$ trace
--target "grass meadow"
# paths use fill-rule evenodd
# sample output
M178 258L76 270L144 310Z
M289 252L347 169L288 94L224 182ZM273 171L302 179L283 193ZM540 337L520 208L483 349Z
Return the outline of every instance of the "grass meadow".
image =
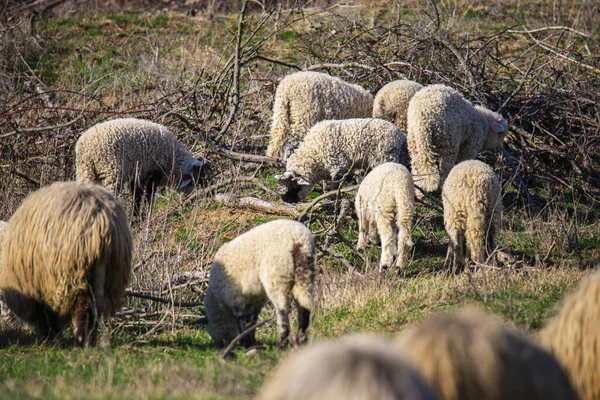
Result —
M220 149L263 155L268 141L272 102L278 81L287 74L302 69L324 71L361 85L375 93L384 83L401 78L452 85L474 102L502 111L511 125L505 148L510 156L490 155L503 184L504 222L496 244L509 261L485 265L479 270L448 278L442 270L448 238L443 226L439 197L417 206L410 264L405 278L378 273L379 247L370 247L364 255L356 253L357 222L350 206L356 191L343 192L336 200L325 199L302 219L314 233L318 247L317 308L311 317L310 342L360 331L374 332L389 337L435 313L451 311L473 303L533 336L556 311L562 297L600 260L600 147L598 141L600 130L600 77L598 5L592 0L416 1L275 1L251 2L240 20L241 1L215 2L128 0L105 2L90 1L22 2L0 0L0 220L8 220L25 196L45 184L74 178L74 145L80 133L96 123L116 117L142 117L166 125L191 149L210 163L214 176L210 186L187 198L169 189L161 190L152 208L131 225L135 248L130 291L153 299L128 296L123 310L112 319L96 349L74 349L71 329L55 341L40 341L25 329L0 331L0 398L169 398L246 399L254 396L268 374L288 351L275 347L276 328L271 321L257 330L258 346L250 351L236 348L225 361L205 330L202 302L212 258L219 246L253 227L285 215L254 209L233 207L218 201L214 194L256 197L278 203L274 176L283 168L227 158ZM273 310L268 304L259 319L271 319ZM130 214L131 196L118 194ZM323 193L318 185L310 199Z

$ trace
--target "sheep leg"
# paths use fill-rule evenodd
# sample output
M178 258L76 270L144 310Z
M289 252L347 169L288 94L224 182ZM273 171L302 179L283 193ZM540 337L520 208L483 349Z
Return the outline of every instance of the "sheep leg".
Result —
M474 261L478 265L485 263L486 253L486 245L487 229L488 225L485 217L481 216L467 218L467 230L466 240L467 248L470 253L470 259Z
M88 291L81 290L75 300L75 305L73 315L73 321L75 341L75 345L78 347L86 347L95 344L97 331L96 326L96 315L97 313L93 306L93 302L89 295Z
M381 247L382 249L379 272L392 266L394 260L395 244L394 240L395 236L394 228L392 225L392 221L388 216L378 211L376 218L377 230L381 239Z
M143 196L143 192L142 188L137 185L135 181L131 183L131 191L133 198L133 217L136 218L140 216L141 208L141 204Z
M359 226L358 233L357 252L364 252L366 248L367 243L366 243L370 225L367 215L366 205L362 199L362 197L357 197L356 205L355 206L358 216L358 224Z
M464 258L465 240L463 232L451 232L450 235L450 239L446 258L444 266L448 274L455 274L463 269L464 263Z
M278 330L277 339L277 345L279 348L283 348L287 347L290 329L289 316L289 307L285 308L276 308L276 313Z
M400 227L398 230L396 239L397 247L397 251L396 266L398 273L404 277L406 272L406 268L408 263L408 255L411 243L410 236L410 231L407 231L407 229Z
M298 345L305 343L307 340L306 332L308 328L310 320L310 310L306 309L296 302L296 304L298 315L298 324L297 341L296 339Z

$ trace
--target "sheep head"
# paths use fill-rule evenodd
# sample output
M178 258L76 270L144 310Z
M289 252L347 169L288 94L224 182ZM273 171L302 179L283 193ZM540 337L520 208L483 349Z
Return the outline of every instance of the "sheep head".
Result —
M180 184L178 189L186 194L190 194L194 189L198 185L202 186L208 181L209 175L210 170L208 166L201 161L197 159L193 159L188 165L182 176Z
M487 121L488 125L487 136L483 146L483 151L489 151L496 152L501 149L508 132L508 122L502 115L482 107L476 106L478 110Z
M294 203L303 201L311 191L314 185L308 180L300 176L296 173L292 171L287 171L282 175L276 175L277 183L277 191L281 196L283 201L290 203Z

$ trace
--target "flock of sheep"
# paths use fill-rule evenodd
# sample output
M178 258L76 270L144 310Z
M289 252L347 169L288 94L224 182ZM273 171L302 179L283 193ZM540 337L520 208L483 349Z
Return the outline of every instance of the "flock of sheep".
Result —
M286 171L277 177L277 188L284 202L304 201L316 184L334 188L360 171L366 174L354 199L359 225L357 249L363 252L369 243L381 242L380 271L389 268L404 273L408 262L415 205L416 185L426 193L441 190L445 227L450 237L445 267L456 274L469 262L482 263L492 254L502 212L500 183L491 166L473 159L483 151L499 152L508 131L508 122L497 113L472 104L457 91L444 85L423 86L411 81L392 81L374 96L362 88L322 73L301 72L286 76L276 90L268 155L286 162ZM29 195L6 223L0 224L0 287L3 324L17 317L42 337L53 337L71 322L77 346L93 345L102 321L119 309L131 278L132 238L124 209L114 195L125 189L132 192L134 217L140 216L143 197L149 205L157 188L168 185L187 193L206 179L207 166L193 155L164 125L128 117L97 124L82 134L76 145L76 182L56 182ZM433 317L405 332L395 341L361 335L303 347L281 363L262 389L261 399L347 398L352 399L600 399L600 310L600 273L583 279L578 290L567 298L561 312L540 334L542 346L475 308ZM258 226L223 245L215 254L204 302L210 336L218 347L228 345L244 332L241 344L248 347L255 343L254 329L261 309L270 299L277 317L277 344L282 347L305 342L314 300L315 272L315 244L310 230L301 222L279 219ZM290 338L292 298L297 307L297 337Z

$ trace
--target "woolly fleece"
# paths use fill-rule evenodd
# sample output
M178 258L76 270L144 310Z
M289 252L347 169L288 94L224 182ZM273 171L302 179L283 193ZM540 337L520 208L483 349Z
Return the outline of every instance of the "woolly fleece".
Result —
M361 252L365 250L368 238L373 242L377 242L377 235L381 240L382 253L380 263L380 273L384 268L391 267L395 256L397 256L395 266L399 272L404 272L408 263L408 251L413 244L411 238L411 233L414 210L414 201L415 191L412 176L405 166L395 163L384 163L373 169L364 179L359 187L355 201L355 205L359 226L359 232L357 250Z
M456 272L464 266L465 257L478 263L484 263L495 247L495 238L500 228L502 211L501 186L497 176L489 165L477 160L468 160L457 164L451 171L443 187L442 194L444 213L444 223L450 239L446 261L446 269Z
M279 190L285 201L289 201L286 197L298 197L290 201L301 201L305 199L314 184L320 181L335 181L340 179L353 165L355 170L360 169L369 170L385 162L398 162L408 167L410 163L405 136L400 129L390 122L379 119L366 118L356 119L322 121L314 126L296 151L288 160L286 167L286 173L278 179ZM294 196L296 188L289 181L298 180L299 176L303 181L300 193Z
M412 171L416 184L426 191L431 192L438 190L454 165L461 161L476 158L480 151L499 151L508 131L508 123L502 116L481 106L474 106L457 91L444 85L433 85L424 88L416 93L410 101L407 114L408 146L412 164Z
M390 352L391 343L374 336L354 335L341 339L317 343L301 349L290 355L278 365L261 390L258 397L259 400L306 400L329 399L363 400L367 399L390 400L432 400L436 398L433 391L419 373L398 356Z
M597 270L581 280L576 290L566 296L561 309L557 316L553 318L541 332L540 337L542 344L556 356L570 375L579 393L582 400L600 399L600 271Z
M266 223L252 229L220 247L215 255L211 268L208 289L205 300L205 309L208 322L208 332L217 346L227 345L239 334L244 326L248 327L254 325L260 311L269 298L276 309L278 332L278 343L281 347L287 344L289 329L290 297L293 296L299 306L299 341L305 340L305 331L308 326L308 316L313 307L314 277L315 273L314 242L310 230L301 223L296 221L281 219ZM252 337L248 344L254 342Z
M418 325L410 328L398 338L398 353L421 372L443 400L556 400L577 399L576 393L567 375L558 362L551 354L520 333L506 326L499 320L477 309L468 307L451 314L442 314L431 317Z
M408 80L398 80L390 82L382 87L377 93L374 100L373 111L373 118L380 118L392 122L406 134L407 130L407 113L409 102L416 92L422 89L424 86L414 81Z
M306 135L310 128L320 121L334 119L361 118L370 117L373 109L373 95L359 85L351 84L332 76L317 72L305 71L287 75L278 85L275 96L271 129L271 137L267 152L268 156L286 161Z
M0 258L0 287L4 292L7 304L14 313L42 335L60 331L72 316L76 331L76 341L81 342L78 338L77 309L83 300L97 309L90 312L101 317L110 315L120 308L131 273L132 239L124 210L109 191L97 185L75 182L58 182L44 187L29 195L9 220Z

